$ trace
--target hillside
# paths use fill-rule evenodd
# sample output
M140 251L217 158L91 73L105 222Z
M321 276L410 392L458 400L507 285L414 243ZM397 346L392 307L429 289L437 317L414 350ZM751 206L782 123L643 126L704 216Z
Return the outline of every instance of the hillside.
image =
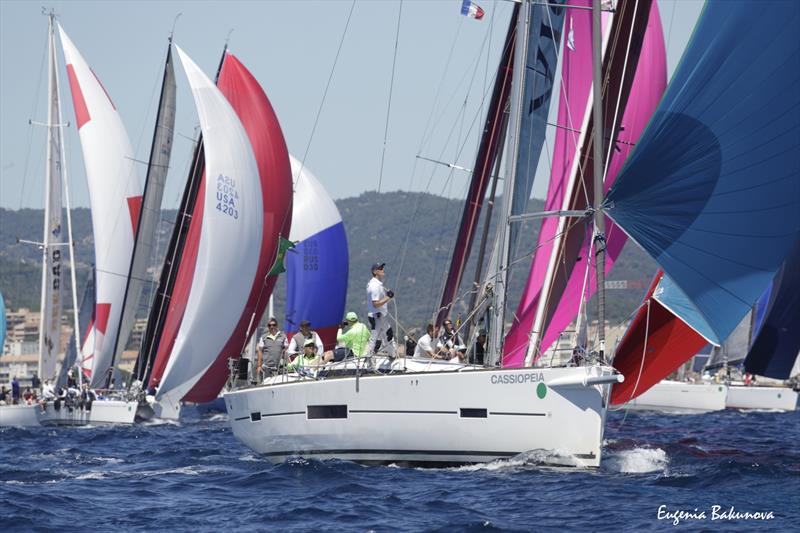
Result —
M396 191L385 193L367 192L357 197L336 201L344 221L350 249L350 268L347 307L363 315L366 304L365 287L370 275L370 265L376 261L387 262L386 286L395 289L399 320L407 327L419 327L429 320L436 307L455 237L456 228L464 203L428 194ZM31 245L17 244L16 237L36 241L41 239L42 210L27 209L16 211L0 209L0 288L10 308L25 307L38 310L41 260L41 251ZM639 288L609 291L609 319L613 322L623 321L642 298L643 286L653 274L656 265L637 246L628 243L609 280L637 280ZM83 286L93 260L90 213L88 209L74 209L73 214L79 288ZM530 264L530 258L522 258L513 273L510 289L510 307L516 308ZM534 222L522 227L519 256L530 255L535 244L539 223ZM171 231L175 211L164 211L159 231L160 252L162 256ZM275 312L281 318L285 300L285 279L280 278L275 293ZM477 243L465 275L464 287L468 287L474 276ZM541 201L533 200L529 210L542 209ZM147 296L143 299L141 315L146 314Z

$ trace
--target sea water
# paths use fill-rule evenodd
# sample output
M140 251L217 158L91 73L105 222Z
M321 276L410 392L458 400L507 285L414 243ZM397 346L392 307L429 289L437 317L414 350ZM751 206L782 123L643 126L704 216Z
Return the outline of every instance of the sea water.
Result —
M488 464L436 469L360 465L344 461L310 461L295 459L276 466L254 454L233 437L224 415L201 416L190 411L181 423L154 423L123 427L0 429L0 530L127 531L134 530L225 531L634 531L683 529L717 531L800 531L800 414L728 411L698 415L667 415L615 412L609 414L602 466L598 470L542 467L543 454L535 452Z

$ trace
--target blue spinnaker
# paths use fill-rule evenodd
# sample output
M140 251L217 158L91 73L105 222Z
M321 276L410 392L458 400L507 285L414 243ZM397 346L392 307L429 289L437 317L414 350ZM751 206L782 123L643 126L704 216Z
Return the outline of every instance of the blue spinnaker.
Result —
M608 214L659 263L697 309L710 329L709 340L718 344L727 338L771 281L800 235L800 38L796 35L800 22L800 2L771 0L756 3L739 1L709 1L655 115L607 197ZM689 322L697 330L702 326Z
M791 370L800 350L800 241L799 241L775 278L769 300L766 314L760 329L755 337L745 360L745 371L777 379L786 379L790 377Z

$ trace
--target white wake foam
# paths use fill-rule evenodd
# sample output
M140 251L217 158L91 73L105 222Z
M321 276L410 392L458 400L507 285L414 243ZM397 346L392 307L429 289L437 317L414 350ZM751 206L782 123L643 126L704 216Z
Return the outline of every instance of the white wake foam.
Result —
M609 454L603 462L603 467L608 470L615 472L630 474L646 473L666 470L669 460L665 451L659 448L635 448L628 450L623 450Z

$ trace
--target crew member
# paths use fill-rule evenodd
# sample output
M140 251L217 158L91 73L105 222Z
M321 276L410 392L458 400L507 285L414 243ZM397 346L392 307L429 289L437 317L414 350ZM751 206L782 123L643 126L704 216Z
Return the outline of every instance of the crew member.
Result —
M367 350L368 355L374 354L377 341L381 340L381 345L386 347L390 358L394 359L396 355L396 343L392 329L389 325L388 319L387 304L394 296L394 291L384 289L383 281L385 274L385 263L374 263L371 268L372 276L367 285L367 296L368 320L371 332Z
M317 353L322 354L324 350L323 344L319 336L316 332L311 330L311 323L307 320L302 320L300 323L300 330L292 337L287 350L287 354L291 357L302 353L304 349L303 347L308 339L313 339L317 347Z
M267 325L268 329L260 339L257 348L257 371L261 376L262 380L275 374L279 371L280 367L284 365L285 354L289 344L286 334L279 329L277 320L272 316L268 321Z
M427 333L420 338L417 342L414 354L414 359L450 359L449 353L443 345L437 335L439 329L433 324L427 324Z
M336 350L334 360L339 361L343 359L350 353L357 357L364 357L368 352L367 348L372 334L365 324L358 321L358 317L356 313L351 311L346 314L342 327L337 330L337 342L343 343L343 351Z

